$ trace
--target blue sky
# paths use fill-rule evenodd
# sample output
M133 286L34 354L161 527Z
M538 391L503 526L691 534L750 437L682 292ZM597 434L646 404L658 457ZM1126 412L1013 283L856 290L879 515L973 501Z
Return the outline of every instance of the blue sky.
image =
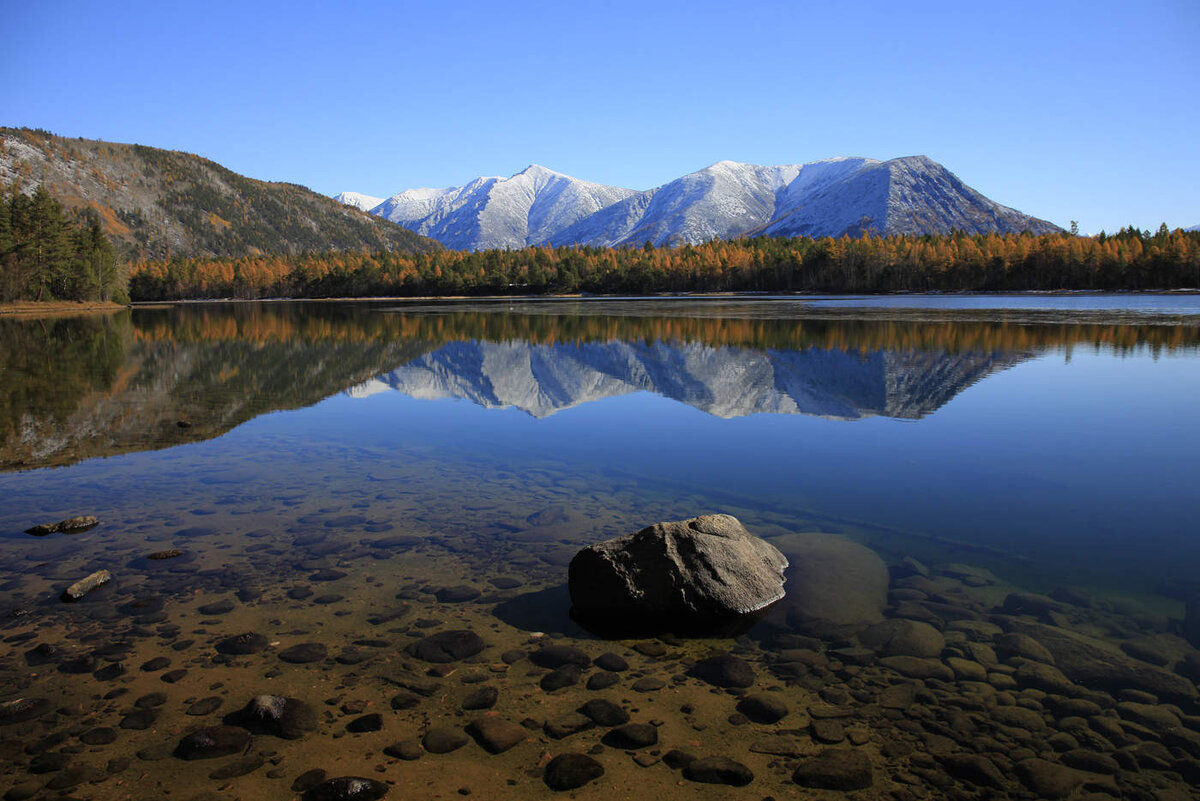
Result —
M925 153L992 199L1065 226L1074 218L1086 233L1133 224L1143 227L1200 225L1200 1L987 3L958 2L608 2L154 3L0 0L5 46L0 53L0 124L43 128L65 135L137 143L198 153L254 178L294 181L329 195L347 189L382 196L413 187L457 185L479 175L509 175L534 162L585 179L644 190L722 159L768 164L794 163L841 155L887 158Z

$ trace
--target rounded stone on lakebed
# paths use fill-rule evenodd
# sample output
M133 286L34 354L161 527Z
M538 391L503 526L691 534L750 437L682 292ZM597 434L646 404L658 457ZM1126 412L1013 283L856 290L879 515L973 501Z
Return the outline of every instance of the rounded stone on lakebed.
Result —
M354 777L347 776L334 778L317 785L306 792L303 797L305 801L375 801L385 796L389 790L389 785L370 778Z
M622 725L629 722L631 716L624 708L607 699L594 699L587 702L578 708L578 712L586 716L598 725L609 727Z
M539 686L547 692L552 692L578 684L582 676L581 670L577 665L569 664L558 668L542 677L539 681Z
M485 717L477 719L467 726L467 731L484 749L493 754L500 754L510 749L527 738L528 732L521 726L499 718L489 717Z
M748 662L730 654L723 654L697 662L687 671L689 675L719 688L747 688L753 685L756 677L755 671Z
M653 725L641 723L629 723L610 730L602 739L603 744L619 749L630 750L648 747L658 743L658 731Z
M346 731L353 733L365 733L378 731L382 729L382 716L378 713L371 713L361 716L349 722L346 726Z
M244 750L250 740L250 733L241 727L223 725L203 728L189 734L182 738L174 752L174 756L188 761L221 757L239 753Z
M495 687L489 686L484 686L476 689L466 696L462 702L461 707L465 710L480 710L491 709L496 703L499 696L499 692Z
M769 694L753 694L742 697L737 704L737 710L755 723L766 724L772 724L777 722L788 715L789 709L783 701Z
M237 722L255 732L269 734L286 739L298 739L317 727L317 717L315 711L305 702L295 698L273 695L259 695L250 700L236 716Z
M407 646L405 650L409 655L427 662L442 664L462 660L480 653L485 647L484 641L474 632L467 630L449 630L430 635Z
M558 792L576 789L605 774L604 769L599 762L587 755L575 753L565 753L554 757L547 765L542 779L550 789Z
M793 773L793 782L808 788L848 791L863 789L871 786L874 780L870 760L863 752L849 748L828 748L801 763Z
M443 754L452 752L466 745L469 741L468 736L459 728L446 725L438 725L430 728L422 739L422 745L426 751L432 754Z
M691 781L710 784L719 784L738 787L744 786L752 782L754 777L752 771L746 766L741 763L726 757L718 756L709 756L690 761L683 768L683 777Z
M327 650L324 644L316 642L305 642L290 647L279 652L277 656L282 661L293 664L305 664L324 660L327 655Z
M423 751L420 742L414 739L410 739L394 743L387 746L383 749L384 753L391 757L407 761L414 761L421 758Z
M218 641L215 647L218 653L229 655L248 655L260 652L268 646L269 641L264 635L253 632L247 632Z

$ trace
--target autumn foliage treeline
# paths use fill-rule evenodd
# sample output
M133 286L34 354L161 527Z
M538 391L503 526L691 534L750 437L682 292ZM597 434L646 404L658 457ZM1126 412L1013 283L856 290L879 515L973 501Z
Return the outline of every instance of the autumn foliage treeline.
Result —
M319 343L368 343L413 342L435 349L449 342L481 341L579 345L617 341L687 343L765 350L913 351L1015 353L1102 346L1123 352L1145 347L1157 352L1200 348L1200 327L1164 324L1125 325L1106 323L1041 321L1037 323L967 319L863 319L859 314L827 317L747 318L735 311L724 317L721 309L695 309L683 314L631 314L609 307L590 314L555 304L539 304L536 310L479 309L441 310L434 314L400 307L378 314L351 304L322 304L307 307L295 304L205 304L168 310L142 310L135 316L133 338L140 343L209 343L250 342L260 345L284 342Z
M1063 233L1043 235L1009 234L840 238L757 238L658 248L533 247L514 251L443 251L421 254L349 252L292 256L260 256L234 259L184 258L135 264L132 271L131 294L137 301L221 297L339 297L570 293L647 293L687 291L870 292L917 291L1134 290L1200 287L1200 232L1169 231L1164 224L1155 234L1127 228L1112 236L1081 237Z

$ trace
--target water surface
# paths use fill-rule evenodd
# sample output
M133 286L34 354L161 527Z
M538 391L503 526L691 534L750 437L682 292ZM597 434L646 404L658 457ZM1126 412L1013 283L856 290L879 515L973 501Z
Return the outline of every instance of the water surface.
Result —
M463 784L490 798L544 792L541 754L594 749L607 774L578 792L600 796L652 784L667 796L697 789L657 759L671 747L732 757L752 769L756 793L795 794L791 771L832 742L812 724L811 706L844 706L842 745L868 753L875 774L869 793L886 798L945 744L929 739L986 674L993 695L970 703L976 731L1059 764L1054 745L1020 739L990 718L1022 656L994 665L966 644L994 641L986 626L1055 625L1116 645L1149 642L1168 656L1146 669L1186 672L1185 602L1200 591L1194 456L1200 449L1200 303L1195 296L831 299L183 305L90 318L3 322L0 547L11 697L53 697L58 711L2 729L13 784L45 781L22 742L98 726L117 730L115 743L63 753L97 797L119 797L122 771L104 772L125 757L164 798L177 771L214 790L228 782L244 797L278 797L307 768L384 778L450 796ZM570 620L564 569L577 548L657 522L708 513L730 513L794 558L821 535L893 570L886 618L932 625L944 639L943 660L974 659L982 672L916 678L877 664L849 670L836 655L857 633L801 626L788 599L740 639L598 640ZM220 762L152 758L151 742L175 741L266 692L298 696L324 715L316 732L295 743L260 735L248 753L278 759L236 778L208 779ZM498 716L528 726L529 741L494 757L476 745L410 762L382 754L385 745L474 719L459 703L479 683L499 688ZM543 727L599 693L658 723L661 747L631 756L598 743L603 727L556 739ZM549 694L539 684L547 670L526 660L548 635L587 651L624 654L632 671L606 692L575 685ZM733 651L756 667L756 691L784 698L791 713L773 725L737 720L736 698L712 692L687 669L712 650ZM452 670L422 663L403 648L431 632L466 628L481 634L488 649ZM882 688L917 683L926 701L900 714L925 725L923 736L877 705ZM155 690L168 693L154 729L120 729L135 699ZM85 534L30 537L24 529L78 514L96 514L103 523ZM78 605L57 600L65 585L103 567L115 580ZM1031 616L1003 606L1008 595L1064 589L1053 611ZM1076 677L1076 687L1111 713L1146 687L1091 686ZM265 651L231 659L214 650L219 640L250 630L272 643ZM1010 777L1019 758L967 737L950 750L983 754ZM430 680L442 688L409 708L392 710L388 699ZM323 644L326 658L297 665L277 654L304 641ZM382 732L345 735L345 725L364 711L385 712ZM1105 779L1127 789L1175 780L1151 771ZM1026 701L1056 718L1042 688L1017 686ZM792 743L785 755L754 748L768 734ZM201 697L222 698L219 713L186 714ZM1197 712L1186 696L1166 698L1183 718ZM40 643L58 650L45 664L25 654ZM915 580L903 559L918 559L929 575ZM168 669L138 670L159 655L173 660ZM108 663L125 667L122 676L90 675ZM94 671L63 672L91 653ZM182 556L150 561L146 555L171 548ZM1015 796L1032 780L998 788Z

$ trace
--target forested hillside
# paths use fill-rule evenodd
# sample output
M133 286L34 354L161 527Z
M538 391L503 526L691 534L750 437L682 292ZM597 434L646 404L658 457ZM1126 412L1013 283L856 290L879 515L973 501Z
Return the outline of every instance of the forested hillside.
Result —
M142 146L60 137L41 130L0 128L0 183L30 195L37 186L43 187L72 214L91 209L121 256L131 259L162 259L180 256L242 257L260 254L292 255L307 251L347 251L422 252L440 249L440 245L388 221L341 204L295 184L258 181L233 172L211 161L191 154Z
M0 302L31 300L113 301L127 302L127 272L118 262L115 249L104 232L99 216L91 209L81 212L73 219L44 188L40 187L29 196L14 190L0 191Z

